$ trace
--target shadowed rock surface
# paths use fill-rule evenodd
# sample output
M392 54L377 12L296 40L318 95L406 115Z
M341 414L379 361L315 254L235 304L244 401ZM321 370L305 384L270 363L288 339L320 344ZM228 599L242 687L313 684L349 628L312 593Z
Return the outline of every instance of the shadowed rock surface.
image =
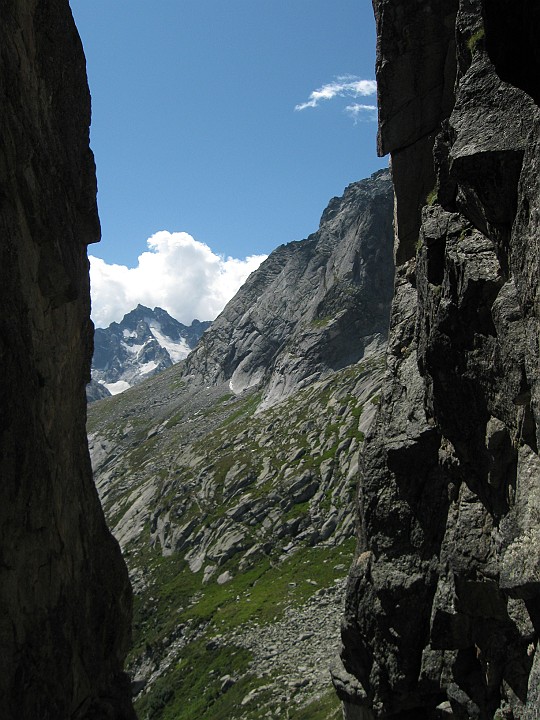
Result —
M435 3L376 0L381 151L391 153L397 213L396 236L397 271L387 362L379 415L364 451L358 499L360 524L359 552L349 579L343 628L342 667L335 670L335 683L348 719L392 718L533 719L540 713L538 636L540 617L539 311L539 150L538 11L531 3L443 0Z
M102 384L94 380L91 380L86 387L86 392L87 402L90 403L103 399L107 397L111 397L110 391Z
M85 384L89 379L92 330L89 318L89 285L86 245L99 239L94 165L88 138L90 107L82 48L66 0L4 0L0 6L0 308L0 355L2 362L0 396L0 715L7 720L133 718L128 680L121 671L130 636L131 591L117 544L108 532L92 479L85 433Z

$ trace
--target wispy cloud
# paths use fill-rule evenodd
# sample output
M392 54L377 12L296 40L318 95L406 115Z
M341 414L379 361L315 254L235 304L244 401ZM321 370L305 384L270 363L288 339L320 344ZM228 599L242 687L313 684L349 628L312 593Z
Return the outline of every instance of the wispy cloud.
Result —
M375 94L377 87L375 80L369 80L361 79L355 76L348 75L337 77L334 81L324 85L310 94L308 101L295 106L295 111L301 111L310 108L315 108L323 101L330 100L336 97L350 97L354 98L363 97L367 97Z
M107 263L99 258L90 256L90 268L92 303L92 317L97 327L106 327L113 321L118 321L139 303L152 307L158 306L163 308L179 321L188 324L195 318L202 320L213 320L237 291L250 273L256 269L266 256L256 255L241 259L220 256L185 232L174 232L160 231L147 240L148 250L139 256L137 266L133 268Z
M345 112L351 116L354 120L355 124L360 121L376 121L377 117L377 106L357 103L349 105L345 108Z

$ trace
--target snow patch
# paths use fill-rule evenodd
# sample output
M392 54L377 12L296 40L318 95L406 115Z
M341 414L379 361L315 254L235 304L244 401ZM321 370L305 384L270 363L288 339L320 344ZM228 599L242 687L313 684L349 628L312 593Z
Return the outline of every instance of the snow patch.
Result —
M158 367L158 363L154 361L151 361L144 363L139 366L139 373L142 375L148 374L154 370Z
M112 395L120 394L131 387L129 383L125 381L121 380L113 383L104 383L105 386L109 391Z
M137 337L137 333L134 331L131 332L127 329L123 329L123 335L124 339L135 338Z
M174 365L175 364L184 359L192 351L183 337L179 341L175 341L162 333L160 323L153 321L148 323L152 333L158 342L168 353Z
M123 347L126 351L127 353L132 355L137 356L139 353L144 347L146 343L137 345L129 345L125 343L121 343Z

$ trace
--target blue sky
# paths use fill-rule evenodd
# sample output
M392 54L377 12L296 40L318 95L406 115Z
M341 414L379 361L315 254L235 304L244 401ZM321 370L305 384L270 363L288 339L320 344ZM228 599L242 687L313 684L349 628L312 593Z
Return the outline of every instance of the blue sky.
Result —
M303 238L316 229L321 213L332 196L341 194L346 185L387 164L385 159L376 158L374 112L359 107L376 105L372 86L360 82L374 80L375 32L371 4L365 0L151 0L70 0L85 50L93 105L91 141L96 158L103 240L89 250L105 264L137 269L142 254L163 252L163 237L149 245L147 240L160 231L169 233L176 251L187 244L181 232L206 245L218 259L215 270L223 281L223 262L267 254L279 244ZM105 282L102 272L98 282L93 281L94 306L102 302L94 294ZM321 99L310 94L324 88ZM118 304L111 293L109 305Z

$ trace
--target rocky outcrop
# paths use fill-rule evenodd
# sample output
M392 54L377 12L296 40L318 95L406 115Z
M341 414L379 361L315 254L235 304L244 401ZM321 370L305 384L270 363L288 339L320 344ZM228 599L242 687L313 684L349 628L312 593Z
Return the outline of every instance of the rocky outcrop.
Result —
M111 397L111 392L102 384L94 380L91 380L86 387L86 392L87 402L90 403L103 399L107 397Z
M121 669L130 638L130 586L117 544L107 530L93 483L85 435L85 384L89 379L92 334L89 316L89 285L86 245L99 239L94 165L88 139L90 108L83 53L67 0L7 0L0 5L0 228L2 239L0 251L0 356L3 362L0 389L0 713L5 720L45 718L132 718L129 684Z
M388 239L391 234L391 183L388 171L382 170L365 180L351 184L340 198L334 198L322 215L319 230L305 240L280 246L247 280L235 297L215 321L187 362L186 371L205 378L207 382L228 381L232 391L236 393L261 384L265 386L264 405L272 405L307 382L311 382L362 358L368 347L374 348L386 339L389 301L392 293L393 262Z
M177 321L161 308L157 307L153 310L139 304L135 309L125 315L120 323L114 322L107 328L96 328L94 335L94 353L92 363L92 380L102 385L111 394L116 394L148 378L187 357L211 323L207 321L201 322L195 319L189 327ZM87 394L91 402L95 394L95 384Z
M354 523L350 480L357 471L361 446L375 410L384 360L380 352L298 392L285 403L253 414L260 402L260 393L248 393L238 398L221 386L193 391L192 387L178 388L173 398L166 398L172 379L166 375L157 382L144 384L136 391L89 409L89 440L96 482L115 535L124 549L149 541L165 556L180 554L195 574L204 568L205 582L218 576L233 555L243 569L270 551L280 554L295 551L303 542L312 545L331 539L339 542L352 535Z
M534 718L539 712L540 529L539 390L539 275L538 98L537 51L538 11L528 3L441 0L435 3L376 0L381 152L391 152L396 203L396 256L398 261L385 382L376 427L366 443L358 497L360 524L359 551L350 575L343 628L342 667L334 673L346 718Z

